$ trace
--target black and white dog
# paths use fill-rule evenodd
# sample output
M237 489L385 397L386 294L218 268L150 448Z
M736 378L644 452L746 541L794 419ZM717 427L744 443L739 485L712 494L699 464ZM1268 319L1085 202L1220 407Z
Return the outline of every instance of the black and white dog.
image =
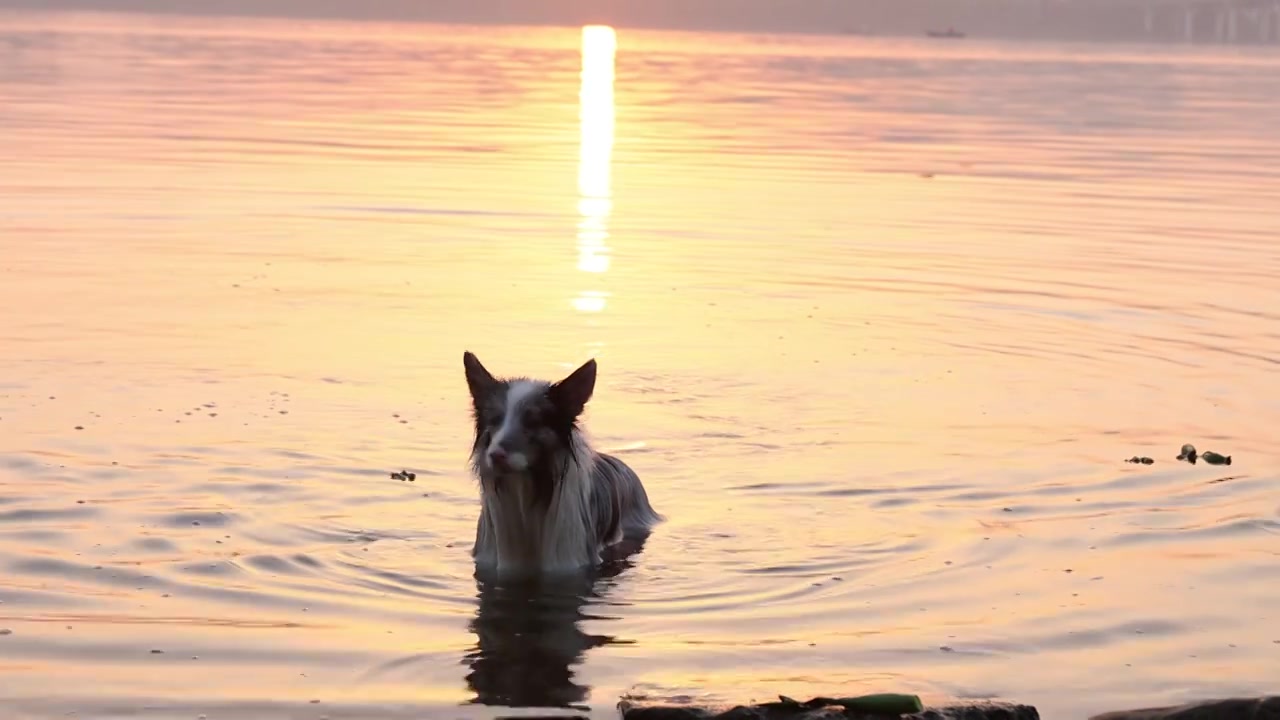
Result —
M503 573L549 573L591 569L601 562L601 552L627 538L644 535L663 518L652 508L638 475L619 459L592 450L577 421L592 395L596 378L596 364L593 358L558 383L522 378L496 379L470 351L464 355L465 374L474 406L475 438L470 461L481 485L481 506L473 555L478 565Z

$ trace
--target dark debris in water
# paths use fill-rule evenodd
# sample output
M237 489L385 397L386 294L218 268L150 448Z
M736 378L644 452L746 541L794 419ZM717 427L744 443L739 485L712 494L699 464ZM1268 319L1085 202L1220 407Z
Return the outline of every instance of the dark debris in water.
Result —
M723 710L687 705L668 705L646 704L625 700L619 703L624 720L807 720L862 719L896 717L918 720L1039 720L1038 711L1033 706L1002 703L976 703L924 709L917 696L892 693L848 698L833 698L819 697L801 702L782 696L775 702L736 706Z
M1199 454L1193 444L1187 443L1182 446L1180 453L1176 459L1181 461L1185 461L1195 465L1198 460L1202 460L1209 464L1216 465L1232 465L1232 457L1229 455L1223 455L1213 451L1205 451Z
M501 715L496 717L495 720L588 720L588 716L580 715L557 714L551 715L517 715L509 716Z
M1232 465L1232 460L1231 456L1224 456L1212 451L1206 451L1201 455L1201 459L1210 464L1217 465Z
M1154 460L1152 458L1143 456L1135 456L1124 461L1128 463L1141 464L1145 464L1149 465L1154 463Z
M1260 698L1237 698L1213 700L1176 706L1144 708L1124 711L1109 712L1094 716L1089 720L1240 720L1255 719L1260 720L1280 717L1280 695Z
M392 472L390 476L393 479L412 482L416 480L416 474L407 470L403 470L398 472Z
M900 715L922 711L924 708L918 696L905 694L886 693L876 695L842 698L816 697L804 702L800 702L786 696L779 696L779 701L761 704L760 706L785 711L796 711L840 707L846 713L858 713L878 715Z

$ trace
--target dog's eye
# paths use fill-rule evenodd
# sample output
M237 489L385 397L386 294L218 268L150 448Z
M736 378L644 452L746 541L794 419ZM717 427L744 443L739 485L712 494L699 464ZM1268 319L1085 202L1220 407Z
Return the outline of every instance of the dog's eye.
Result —
M500 426L502 421L502 416L489 416L486 421L486 425L491 428L496 428Z
M522 421L526 426L537 425L539 418L539 413L534 408L524 409L522 416Z

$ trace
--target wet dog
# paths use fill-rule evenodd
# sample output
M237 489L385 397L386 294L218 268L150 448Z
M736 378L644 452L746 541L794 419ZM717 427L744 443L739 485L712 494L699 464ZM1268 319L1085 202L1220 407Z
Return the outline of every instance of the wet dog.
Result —
M521 377L500 379L493 376L471 352L464 353L465 375L473 402L475 429L471 463L481 487L481 507L473 553L477 565L503 573L551 573L596 568L604 551L630 537L644 535L663 518L651 506L644 487L635 472L616 457L592 450L578 422L594 390L597 368L594 358L563 379L554 383Z

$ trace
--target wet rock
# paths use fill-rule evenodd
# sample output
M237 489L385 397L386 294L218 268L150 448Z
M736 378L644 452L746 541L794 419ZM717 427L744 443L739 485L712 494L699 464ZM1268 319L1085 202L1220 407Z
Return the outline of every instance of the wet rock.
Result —
M844 698L816 697L804 702L800 702L785 696L779 696L779 702L761 703L759 707L766 707L774 710L789 711L814 710L835 707L842 707L845 715L865 713L875 715L890 715L897 716L923 711L923 706L918 696L909 694L891 693L883 693Z
M1280 720L1280 695L1262 698L1243 698L1212 700L1182 705L1111 712L1093 716L1091 720Z
M776 702L722 709L694 706L649 704L625 700L618 704L624 720L834 720L838 718L844 720L895 717L911 720L1039 720L1039 713L1033 706L1004 703L975 703L929 708L908 714L892 712L876 714L846 709L837 705L824 705L816 701L830 698L819 698L805 703L789 702Z
M907 717L917 720L1039 720L1039 713L1035 707L1028 705L991 702L993 703L978 703L931 708Z
M495 720L589 720L587 716L579 715L574 715L562 714L560 715L529 715L507 716L498 716Z

